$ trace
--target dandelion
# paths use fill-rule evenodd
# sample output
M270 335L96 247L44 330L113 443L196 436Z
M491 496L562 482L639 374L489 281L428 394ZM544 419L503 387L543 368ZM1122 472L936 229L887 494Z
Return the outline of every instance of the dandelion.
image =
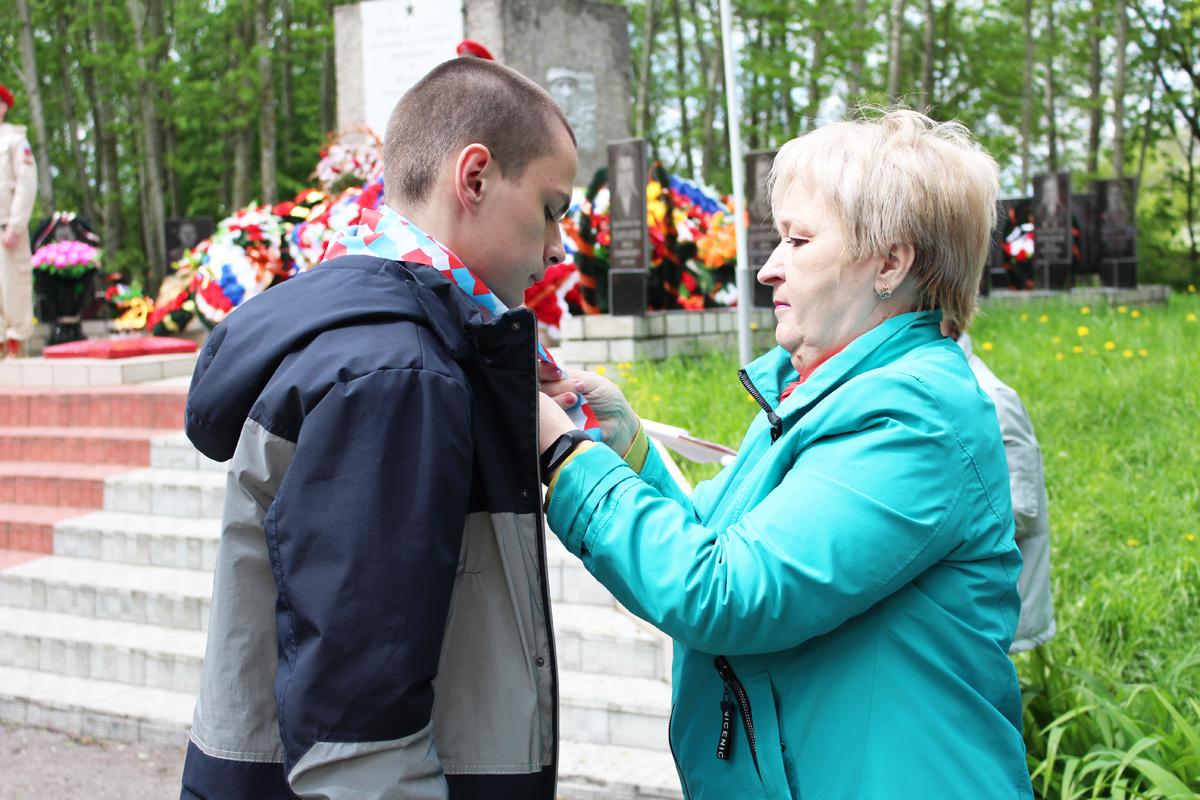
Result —
M1052 343L1057 344L1058 344L1062 342L1062 338L1058 336L1056 336L1052 338Z
M1142 357L1148 356L1148 350L1144 349L1140 349L1138 352L1140 356L1144 356Z
M754 398L752 396L748 395L747 394L746 400L752 403L756 402Z
M1134 352L1131 350L1124 350L1122 354L1124 358L1131 358L1134 356Z
M984 342L982 347L985 351L989 351L993 350L994 346L992 342Z
M1126 306L1122 305L1118 307L1118 312L1124 314L1122 313L1126 313L1127 309Z
M755 322L750 322L749 326L751 330L757 330L759 325Z
M1080 309L1080 313L1084 315L1090 314L1091 310L1089 306L1085 306Z
M1188 287L1188 291L1193 293L1197 290L1196 289L1195 285L1189 285Z
M1077 345L1072 348L1072 352L1076 354L1080 354L1084 352L1084 347Z
M1190 533L1186 535L1186 537L1187 541L1191 542L1195 541L1195 535Z
M607 373L607 368L603 365L598 365L595 370L596 374L603 376Z
M1132 539L1127 540L1126 544L1131 547L1137 547L1140 543L1139 539L1134 539L1130 538Z
M1087 336L1089 333L1089 329L1085 326L1079 326L1077 329L1077 334L1081 337Z
M1189 313L1186 318L1188 322L1193 322L1197 321L1197 315L1194 313Z
M1104 344L1105 350L1115 350L1116 346L1114 342L1109 341Z
M1136 318L1140 317L1140 311L1136 310L1135 310L1131 312L1131 316L1132 318Z
M661 401L661 397L656 394L651 396L651 401L655 403L657 403Z
M1055 359L1060 361L1064 359L1064 355L1060 352L1056 353Z
M628 371L633 365L629 362L621 362L616 365L617 370Z
M1024 313L1020 316L1022 321L1027 321L1029 317L1028 313Z
M1048 315L1044 314L1039 317L1039 321L1040 323L1044 323L1048 322L1049 318Z
M639 379L635 376L633 376L628 378L628 382L632 384L638 383Z

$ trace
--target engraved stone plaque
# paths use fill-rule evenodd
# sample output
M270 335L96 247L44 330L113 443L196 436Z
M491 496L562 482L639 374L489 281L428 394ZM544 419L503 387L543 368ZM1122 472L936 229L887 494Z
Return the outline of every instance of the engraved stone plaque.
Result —
M748 214L747 239L750 273L756 275L766 263L780 241L771 212L771 200L767 185L771 167L778 150L753 151L745 155L746 206ZM774 308L772 288L755 280L752 286L753 306L760 308Z
M648 171L646 139L637 138L608 144L609 171L610 217L610 311L615 315L644 314L646 307L647 276L649 265L649 238L647 216L647 175Z
M562 68L552 68L547 71L547 90L563 110L574 131L580 150L595 150L596 145L597 100L596 79L594 72L573 70Z
M1065 289L1070 286L1073 243L1071 216L1071 200L1070 173L1044 173L1034 177L1034 277L1036 289Z

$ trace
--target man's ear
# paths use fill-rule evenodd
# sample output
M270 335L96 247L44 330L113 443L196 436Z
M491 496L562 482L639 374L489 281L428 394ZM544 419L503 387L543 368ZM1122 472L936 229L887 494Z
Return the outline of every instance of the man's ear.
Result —
M884 259L877 277L876 292L881 292L886 288L894 292L903 284L909 273L915 258L915 248L909 243L898 243L892 245Z
M454 179L455 194L464 211L472 212L483 200L489 188L490 181L495 171L495 163L487 147L481 144L475 143L466 146L460 152L455 164Z

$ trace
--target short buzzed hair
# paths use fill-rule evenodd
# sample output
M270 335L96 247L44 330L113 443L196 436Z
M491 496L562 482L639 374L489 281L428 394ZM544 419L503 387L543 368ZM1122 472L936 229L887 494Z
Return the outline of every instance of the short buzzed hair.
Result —
M438 65L402 96L389 117L383 148L383 174L387 202L420 205L425 202L444 163L475 142L488 148L503 178L518 179L532 160L553 152L556 136L555 123L561 124L576 147L576 137L563 111L541 86L512 69L488 60L471 57L461 57Z

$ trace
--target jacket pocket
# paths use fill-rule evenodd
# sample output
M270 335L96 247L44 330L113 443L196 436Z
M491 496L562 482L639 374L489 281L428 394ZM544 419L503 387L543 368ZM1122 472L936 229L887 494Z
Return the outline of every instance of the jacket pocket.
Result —
M730 701L722 704L723 710L730 712L722 717L730 719L733 728L738 728L739 745L749 745L751 752L749 787L760 786L763 797L775 799L792 797L783 762L783 746L774 694L768 673L762 672L739 678L725 657L719 657L713 662L726 685ZM721 748L726 743L723 734Z

